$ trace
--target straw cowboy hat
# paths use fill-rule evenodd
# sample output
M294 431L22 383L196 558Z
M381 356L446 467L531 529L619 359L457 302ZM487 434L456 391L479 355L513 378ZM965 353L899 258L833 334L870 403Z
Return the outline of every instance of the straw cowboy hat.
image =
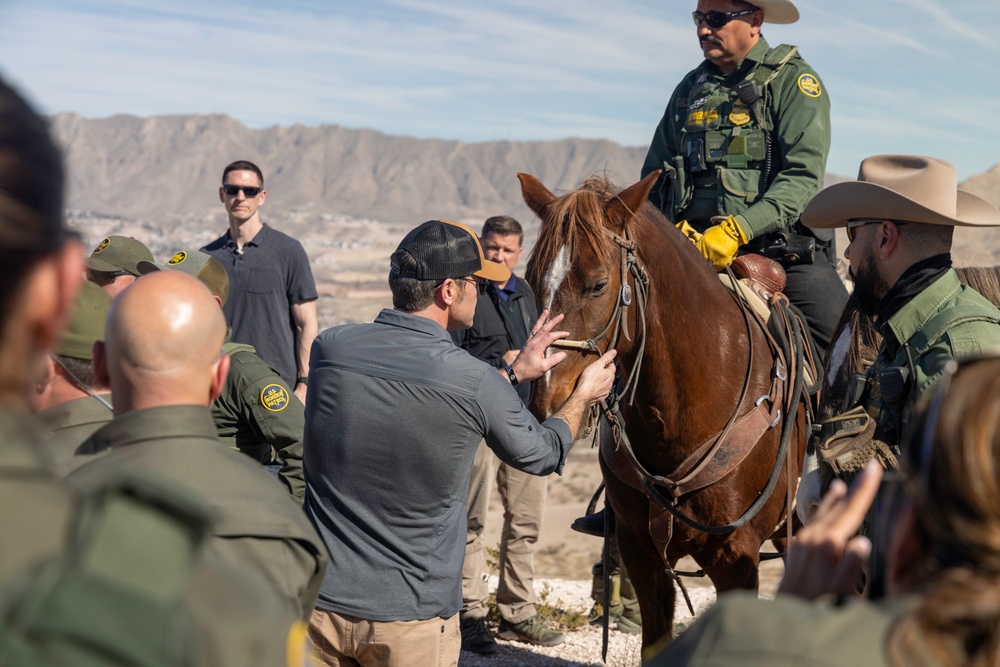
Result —
M766 23L779 24L791 24L797 22L800 16L797 8L791 0L748 0L753 5L764 11L765 16L764 20Z
M878 155L866 159L861 163L858 181L839 183L828 187L815 196L801 215L802 222L812 229L844 227L850 219L889 219L919 223L958 226L1000 226L1000 210L978 197L958 189L956 169L950 163L931 157L899 155Z

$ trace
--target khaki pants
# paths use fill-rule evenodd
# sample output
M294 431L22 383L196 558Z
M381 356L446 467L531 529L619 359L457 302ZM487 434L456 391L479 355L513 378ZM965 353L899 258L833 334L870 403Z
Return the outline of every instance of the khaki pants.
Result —
M318 663L332 667L411 667L416 665L432 667L457 667L461 646L458 614L446 619L437 618L421 621L400 621L386 622L370 621L315 608L310 621L309 635L315 646Z
M496 473L497 486L504 506L504 524L501 532L499 578L496 600L502 617L510 623L519 623L535 615L535 592L533 586L533 557L545 507L548 478L525 473L499 461L483 441L479 447L472 470L468 506L468 528L465 561L463 565L463 600L462 617L479 618L485 617L489 592L484 576L486 570L484 545L482 541L492 483L494 466L499 463Z

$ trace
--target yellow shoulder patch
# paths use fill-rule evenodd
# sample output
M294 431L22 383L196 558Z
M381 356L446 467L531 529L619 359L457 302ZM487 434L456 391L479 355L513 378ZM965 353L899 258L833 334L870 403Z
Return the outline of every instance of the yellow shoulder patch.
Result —
M100 253L108 247L110 243L110 238L104 238L98 245L94 251L94 254Z
M310 655L311 651L311 643L308 636L308 625L303 621L296 621L291 627L287 636L286 651L286 662L289 667L301 667L311 665Z
M260 397L261 405L270 412L279 412L287 407L289 400L289 395L285 388L278 384L269 384L262 389Z
M184 251L179 251L166 263L172 266L177 265L185 261L187 257L187 253Z
M807 96L813 98L819 98L822 93L820 82L814 74L801 74L797 81L798 88Z

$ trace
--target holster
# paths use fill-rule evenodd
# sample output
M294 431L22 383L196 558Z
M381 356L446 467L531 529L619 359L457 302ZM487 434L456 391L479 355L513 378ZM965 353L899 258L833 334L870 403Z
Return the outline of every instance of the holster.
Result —
M817 426L818 432L816 449L819 460L829 466L837 477L841 478L847 473L851 474L859 472L873 458L877 458L882 466L887 469L896 469L898 462L894 454L888 446L874 437L876 424L861 405L849 411L822 421Z
M762 255L778 262L785 266L804 264L811 264L815 261L816 251L816 239L810 236L801 235L789 230L780 230L780 231L764 235L752 240L741 249L744 252L750 252Z

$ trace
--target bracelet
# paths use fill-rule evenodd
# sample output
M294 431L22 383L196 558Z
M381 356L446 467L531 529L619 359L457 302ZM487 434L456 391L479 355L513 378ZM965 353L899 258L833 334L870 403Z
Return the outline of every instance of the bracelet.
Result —
M516 387L518 385L519 381L511 364L507 364L502 370L506 373L511 385Z
M308 376L304 376L296 378L296 384L301 384L309 386L308 385Z

